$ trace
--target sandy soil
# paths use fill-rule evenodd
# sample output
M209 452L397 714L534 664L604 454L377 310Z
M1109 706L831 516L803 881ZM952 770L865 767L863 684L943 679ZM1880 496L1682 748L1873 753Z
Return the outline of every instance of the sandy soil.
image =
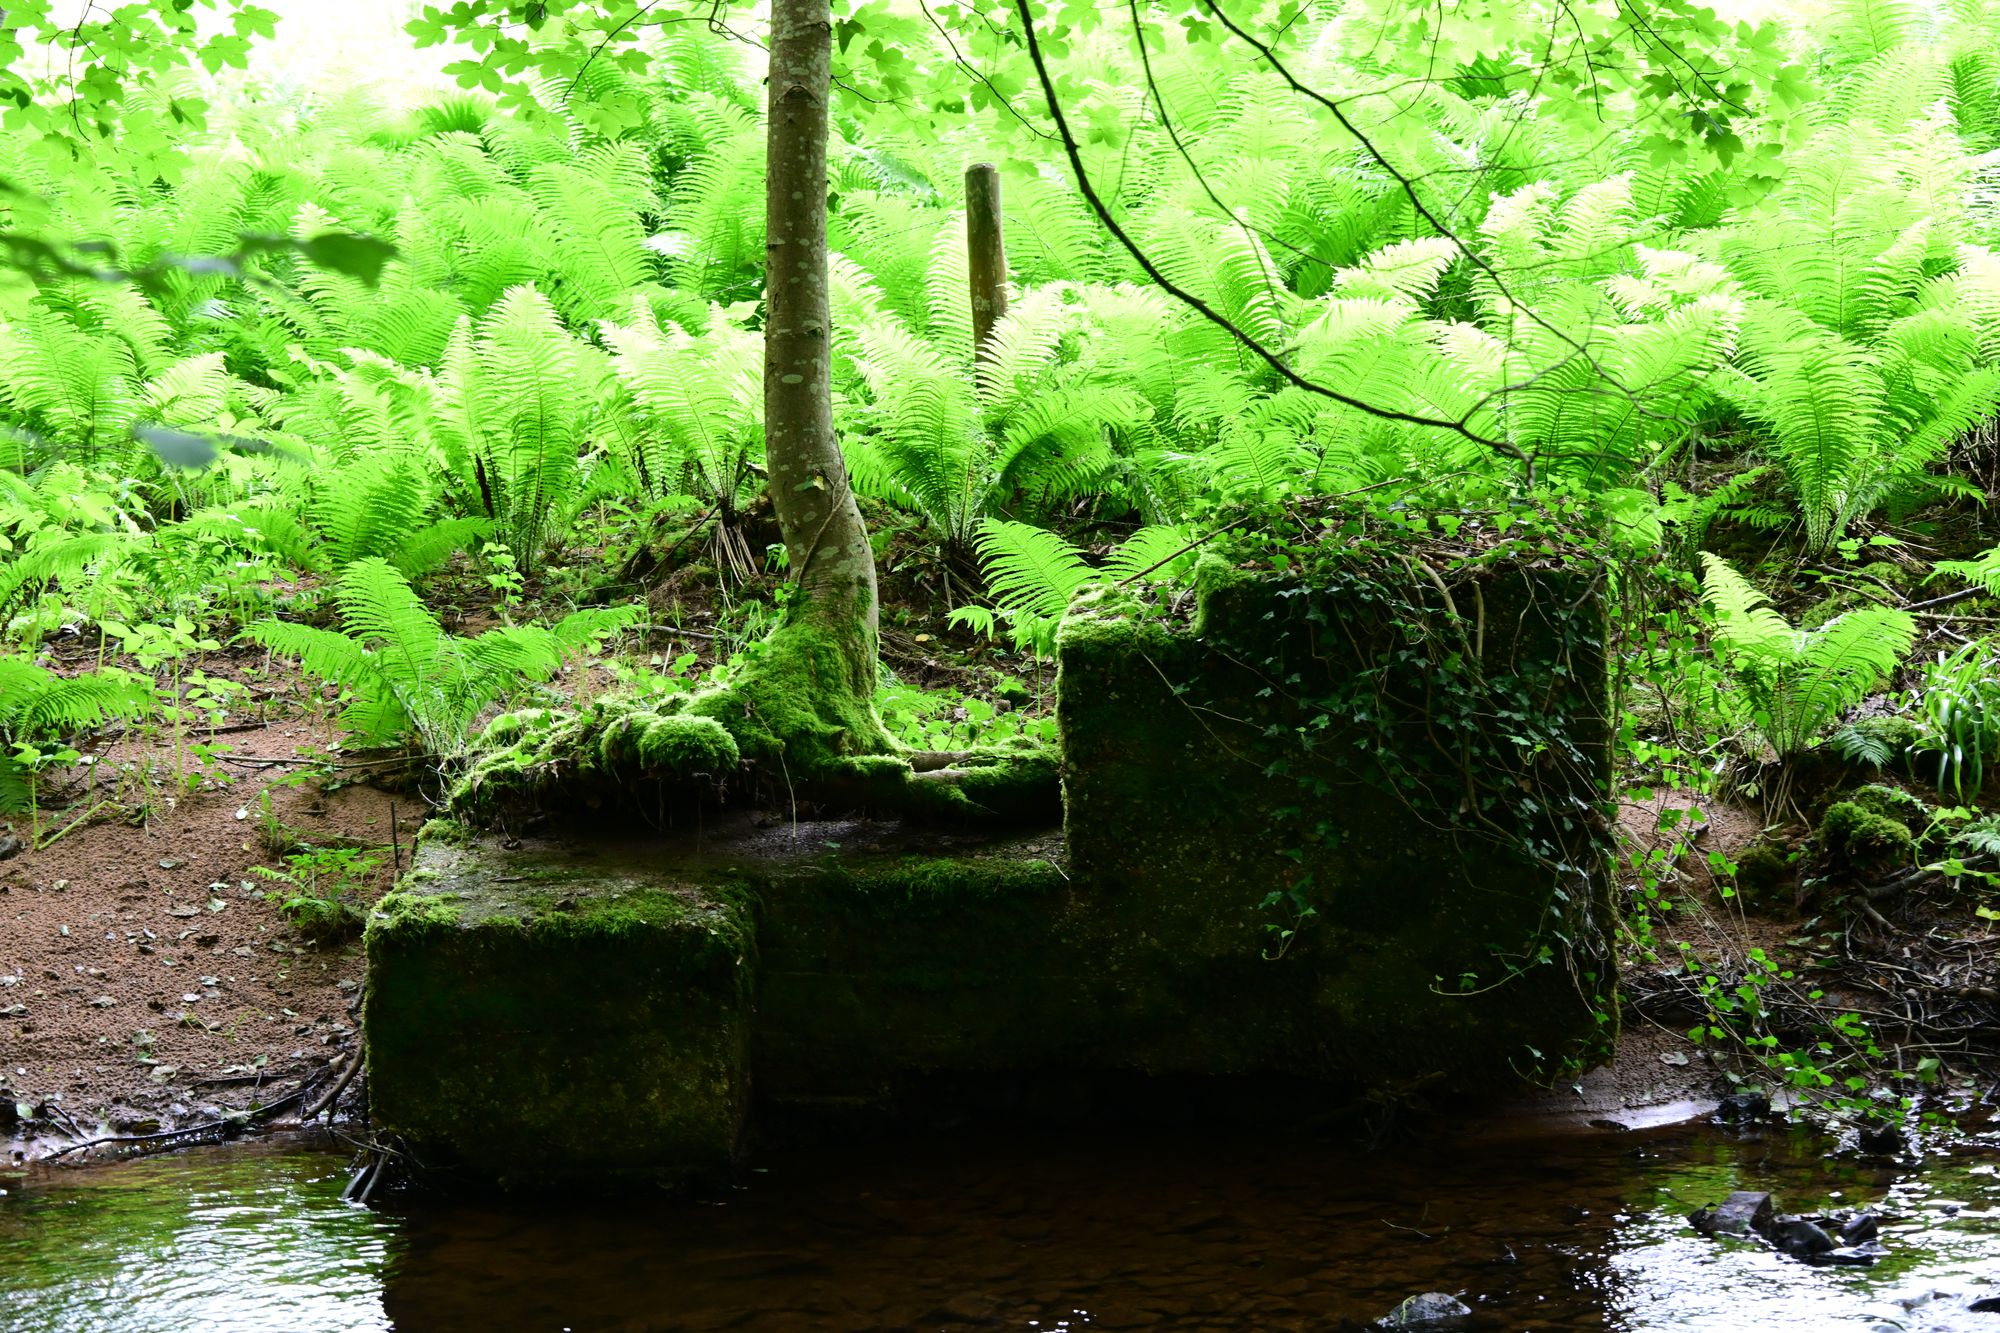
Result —
M293 678L259 691L205 738L231 750L194 783L179 782L171 737L127 736L95 745L77 779L47 793L49 801L69 808L36 818L43 850L17 850L0 861L0 1102L28 1108L25 1122L0 1107L0 1132L12 1134L9 1155L40 1155L87 1135L148 1133L211 1121L226 1111L271 1103L325 1072L356 1041L356 1010L363 969L358 942L316 948L288 926L252 866L283 867L285 846L357 846L381 863L354 895L362 906L390 881L392 800L403 854L424 811L413 796L394 797L372 788L296 779L335 740L331 725L296 706L308 689ZM243 713L291 714L265 724L234 720ZM18 817L11 832L25 843L32 821Z

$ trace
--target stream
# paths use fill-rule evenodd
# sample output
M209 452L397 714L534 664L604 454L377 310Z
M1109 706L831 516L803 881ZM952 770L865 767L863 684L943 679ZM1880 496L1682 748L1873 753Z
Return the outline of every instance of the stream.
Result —
M1416 1291L1462 1292L1478 1330L2000 1330L2000 1314L1969 1313L1970 1301L2000 1294L2000 1131L1973 1133L1915 1163L1828 1156L1828 1141L1779 1125L1742 1134L1696 1126L1456 1145L1396 1143L1378 1151L1233 1133L987 1132L765 1154L733 1185L706 1200L665 1196L607 1204L399 1199L371 1210L340 1203L349 1157L310 1139L207 1148L136 1162L0 1176L0 1328L12 1333L342 1333L351 1330L1014 1330L1332 1330L1361 1327ZM1753 1244L1696 1237L1685 1214L1736 1189L1771 1190L1787 1210L1875 1206L1891 1254L1871 1268L1811 1268Z

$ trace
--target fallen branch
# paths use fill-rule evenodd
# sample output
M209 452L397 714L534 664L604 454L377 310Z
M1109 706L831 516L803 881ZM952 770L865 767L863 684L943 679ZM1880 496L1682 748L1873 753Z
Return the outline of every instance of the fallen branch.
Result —
M235 1114L199 1125L141 1135L122 1135L104 1136L69 1145L49 1155L45 1160L52 1161L70 1154L105 1145L159 1143L172 1139L192 1138L219 1132L226 1135L263 1122L281 1110L301 1099L303 1093L301 1089L251 1112Z
M362 1046L358 1042L349 1058L345 1067L331 1088L303 1113L302 1120L310 1122L328 1111L353 1080L363 1063Z

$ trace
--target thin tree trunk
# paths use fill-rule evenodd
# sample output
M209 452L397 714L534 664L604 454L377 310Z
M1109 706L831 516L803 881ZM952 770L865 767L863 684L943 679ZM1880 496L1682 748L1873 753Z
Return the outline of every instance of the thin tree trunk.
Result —
M765 354L765 446L771 496L798 588L794 614L835 634L872 692L878 618L876 578L872 553L832 426L830 386L830 319L827 267L827 157L831 54L831 14L828 0L772 0L767 153L767 262Z

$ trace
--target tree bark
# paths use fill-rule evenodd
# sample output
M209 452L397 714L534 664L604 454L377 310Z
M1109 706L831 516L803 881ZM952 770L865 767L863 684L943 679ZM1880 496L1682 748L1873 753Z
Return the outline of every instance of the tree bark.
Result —
M792 614L838 637L873 693L878 617L876 575L868 535L853 496L832 422L826 197L832 25L829 0L773 0L768 89L767 168L767 262L765 352L765 449L771 495L797 588Z

